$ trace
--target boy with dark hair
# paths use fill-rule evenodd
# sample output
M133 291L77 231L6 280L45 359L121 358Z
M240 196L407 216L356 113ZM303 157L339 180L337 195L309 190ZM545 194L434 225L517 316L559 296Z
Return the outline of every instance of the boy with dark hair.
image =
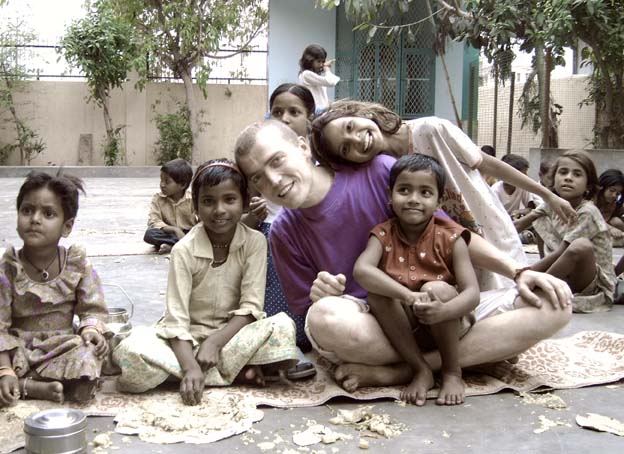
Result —
M161 167L160 178L160 186L161 192L154 195L151 202L148 218L148 228L144 236L144 241L155 246L159 253L168 253L174 244L182 238L196 223L196 217L193 211L191 194L187 191L192 179L193 171L189 163L183 159L179 158L166 163Z

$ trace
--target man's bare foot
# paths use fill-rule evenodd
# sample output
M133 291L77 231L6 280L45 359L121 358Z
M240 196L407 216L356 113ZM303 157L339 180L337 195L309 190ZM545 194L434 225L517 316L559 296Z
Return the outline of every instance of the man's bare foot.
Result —
M389 386L407 383L412 377L410 367L403 363L385 366L373 366L355 363L347 363L337 367L335 373L335 380L348 392L353 392L362 387L373 386Z
M255 365L253 366L245 366L238 375L234 381L234 383L248 385L264 387L265 383L264 376L262 370L260 366Z
M415 373L414 374L412 380L401 392L400 399L417 406L421 406L425 405L427 397L427 391L432 388L435 384L432 372L429 368L423 368Z
M79 379L81 380L71 380L67 385L66 397L68 401L71 401L81 403L88 403L94 398L98 387L98 380Z
M42 381L29 378L19 379L19 387L22 397L25 398L47 400L60 403L63 403L64 399L64 389L62 383L57 381Z
M461 376L461 374L453 373L448 373L442 372L442 382L438 396L436 400L436 404L441 405L458 405L463 403L465 398L465 386Z

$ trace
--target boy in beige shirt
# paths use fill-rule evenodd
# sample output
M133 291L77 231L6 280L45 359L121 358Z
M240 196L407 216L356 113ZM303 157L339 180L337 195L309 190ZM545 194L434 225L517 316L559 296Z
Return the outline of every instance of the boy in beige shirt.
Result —
M160 186L161 192L154 195L151 202L148 220L148 228L144 236L144 241L154 246L161 253L168 253L174 244L182 238L196 223L196 217L193 211L191 196L187 190L191 182L193 171L189 163L183 159L179 158L166 163L161 167L160 178Z

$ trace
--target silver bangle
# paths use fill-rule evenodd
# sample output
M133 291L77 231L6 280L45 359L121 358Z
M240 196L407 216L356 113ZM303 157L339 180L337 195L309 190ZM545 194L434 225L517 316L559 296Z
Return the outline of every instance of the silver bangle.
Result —
M24 398L28 396L27 389L26 390L27 381L32 378L30 377L25 377L22 384L22 398Z

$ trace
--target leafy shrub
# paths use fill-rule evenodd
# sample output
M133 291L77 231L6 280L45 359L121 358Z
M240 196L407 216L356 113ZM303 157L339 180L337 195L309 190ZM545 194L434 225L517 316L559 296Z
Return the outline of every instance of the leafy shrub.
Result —
M156 143L155 150L158 165L161 165L173 159L180 158L190 161L192 152L193 138L190 125L188 109L182 105L176 113L157 114L154 120L159 131L159 139Z

